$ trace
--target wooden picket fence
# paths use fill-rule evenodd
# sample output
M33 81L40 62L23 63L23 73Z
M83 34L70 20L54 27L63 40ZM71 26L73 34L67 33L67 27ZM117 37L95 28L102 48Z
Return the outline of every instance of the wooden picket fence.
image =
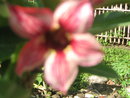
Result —
M121 45L121 44L124 45L128 45L129 42L130 44L130 26L121 26L123 27L118 27L113 29L106 32L101 33L100 35L96 35L97 39L100 40L104 40L104 41L109 43ZM114 11L118 11L126 13L126 12L130 12L130 5L126 4L119 4L121 5L116 5L112 6L114 5L108 7L107 5L107 7L97 8L95 11L95 15L99 15L106 12Z

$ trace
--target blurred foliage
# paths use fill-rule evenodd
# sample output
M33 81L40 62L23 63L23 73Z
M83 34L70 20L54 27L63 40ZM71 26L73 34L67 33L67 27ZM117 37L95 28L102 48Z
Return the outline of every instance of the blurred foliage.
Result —
M89 31L94 34L98 34L105 31L112 29L119 26L125 26L130 24L130 18L129 20L130 15L129 11L128 13L120 12L106 12L106 13L99 15L96 16L95 19L93 26Z
M79 67L80 72L85 73L89 73L101 76L112 78L119 78L118 75L112 68L107 65L107 62L103 61L103 62L98 65L97 65L93 67Z
M0 28L0 61L2 61L6 59L9 59L11 55L11 53L12 55L15 50L17 45L18 45L23 42L25 41L13 33L11 29L8 27L2 27L4 28Z
M54 10L60 2L62 0L55 0L55 3L54 0L42 0L44 6L47 7L52 8L50 9ZM53 3L52 4L52 2L53 2Z
M1 87L0 92L0 98L29 98L30 95L30 91L27 90L20 86L16 83L13 81L9 81L0 79L0 89Z
M28 5L28 0L8 0L6 1L10 4L16 5L20 5L24 6Z

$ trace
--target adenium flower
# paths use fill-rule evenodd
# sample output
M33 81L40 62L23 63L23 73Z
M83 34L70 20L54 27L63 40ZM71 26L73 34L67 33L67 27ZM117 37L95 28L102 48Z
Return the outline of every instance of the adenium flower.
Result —
M49 9L43 8L30 8L18 6L9 6L10 16L10 24L12 28L16 33L22 37L30 39L29 40L29 42L27 42L20 52L18 60L16 69L16 73L20 76L21 76L23 72L30 71L37 67L41 66L41 64L43 64L45 68L45 79L53 88L61 91L65 94L75 79L77 75L78 71L78 65L86 67L94 66L99 63L100 63L103 57L103 54L101 50L101 47L97 42L94 36L93 36L89 33L84 33L91 27L93 20L93 9L91 4L92 3L87 0L82 0L84 1L68 1L64 2L55 10L54 15Z

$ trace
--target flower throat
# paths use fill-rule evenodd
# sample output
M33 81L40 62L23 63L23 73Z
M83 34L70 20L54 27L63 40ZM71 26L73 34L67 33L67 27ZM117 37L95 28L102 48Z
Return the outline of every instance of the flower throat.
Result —
M51 48L57 50L63 50L70 42L70 41L66 33L63 29L58 29L54 30L46 32L45 37L46 45Z

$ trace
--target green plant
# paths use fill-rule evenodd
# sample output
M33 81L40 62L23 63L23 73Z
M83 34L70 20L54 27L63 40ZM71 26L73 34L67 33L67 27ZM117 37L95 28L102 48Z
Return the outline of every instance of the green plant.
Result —
M129 42L128 40L127 45L130 46L130 41Z
M117 47L113 48L104 48L104 50L106 54L105 59L104 59L107 63L107 64L113 68L118 74L120 77L119 79L115 79L116 83L120 84L122 87L121 91L120 89L119 92L123 97L127 97L127 95L124 89L125 89L125 87L129 85L130 81L130 58L129 60L130 56L130 55L127 54L130 54L130 51L129 50Z
M72 93L76 92L81 89L85 89L88 85L87 78L91 75L87 73L79 73L79 74L75 81L70 90L70 92L74 92Z
M128 93L125 88L121 88L118 92L120 94L124 97L126 98L130 98L130 95L129 97Z
M107 46L110 45L109 40L108 38L106 42L105 39L100 39L102 38L98 39L98 40L103 46Z

